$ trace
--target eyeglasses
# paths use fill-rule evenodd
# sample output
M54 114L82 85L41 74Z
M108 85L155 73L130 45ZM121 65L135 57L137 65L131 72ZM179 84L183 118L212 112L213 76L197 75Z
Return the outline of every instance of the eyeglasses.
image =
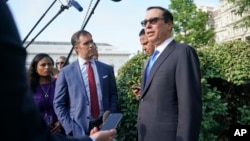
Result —
M66 62L56 62L56 65L60 64L61 65L65 63Z
M141 24L144 28L146 26L148 22L151 24L155 24L159 21L158 20L162 19L162 20L165 18L153 17L155 18L151 18L147 20L143 20L141 23Z

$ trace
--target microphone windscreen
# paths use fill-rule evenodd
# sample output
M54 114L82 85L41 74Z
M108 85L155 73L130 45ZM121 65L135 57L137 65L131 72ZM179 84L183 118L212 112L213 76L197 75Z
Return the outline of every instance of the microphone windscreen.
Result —
M110 111L106 111L103 113L102 120L104 122L105 122L109 116L111 112Z
M80 4L76 1L75 0L71 0L71 5L77 9L77 10L81 12L83 9Z

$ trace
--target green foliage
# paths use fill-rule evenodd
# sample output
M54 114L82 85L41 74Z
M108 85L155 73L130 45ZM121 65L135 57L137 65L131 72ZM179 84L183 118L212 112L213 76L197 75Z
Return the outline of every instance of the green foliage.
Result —
M202 62L203 71L204 75L208 78L221 78L236 85L249 84L250 74L249 75L250 69L250 47L249 43L245 42L237 41L231 41L233 42L229 42L222 44L217 44L211 47L202 48L199 55Z
M249 107L250 103L250 60L250 44L246 42L238 41L233 41L220 44L216 44L213 46L205 47L198 49L198 54L200 59L201 65L202 76L203 100L203 115L202 130L200 136L200 141L210 141L222 139L228 139L228 132L230 125L235 124L249 124L250 111Z
M196 5L195 5L193 0L171 0L171 5L170 3L169 7L174 17L174 35L176 40L178 41L182 41L191 45L196 48L198 48L205 45L209 43L214 43L214 39L213 38L215 34L213 30L211 29L207 29L207 28L209 17L208 13L202 11L197 9Z
M237 108L237 110L238 110L240 114L239 119L242 119L236 122L240 123L238 124L245 125L250 125L250 115L249 117L250 113L250 106L248 105L249 106L245 105L244 105L241 107Z
M221 96L221 92L216 89L218 88L214 87L211 87L211 85L207 83L206 79L203 78L202 81L202 94L203 92L202 100L203 104L202 111L203 109L202 123L200 137L200 141L212 141L216 140L217 136L217 135L222 133L224 128L229 128L225 126L221 126L222 122L231 120L230 119L230 115L229 117L227 111L228 110L227 103L223 101L222 97ZM224 120L224 121L222 120L223 118Z
M131 87L134 86L140 86L142 77L142 68L145 60L147 56L145 54L138 52L136 56L135 56L124 65L118 72L117 82L118 92L118 96L119 108L121 112L122 112L124 116L123 117L120 125L118 129L118 135L117 139L120 141L135 141L136 137L136 123L137 119L138 101L132 91Z
M228 140L228 134L230 125L235 124L250 125L250 43L239 41L233 41L221 44L216 44L212 46L199 48L197 51L201 65L202 81L202 99L203 105L202 109L203 111L202 124L200 136L200 141L207 141ZM141 74L143 65L146 58L146 55L139 53L130 60L119 70L117 78L117 84L119 92L119 109L123 112L124 116L118 130L118 141L135 141L136 135L136 126L138 102L132 92L131 87L134 85L140 85L142 76Z

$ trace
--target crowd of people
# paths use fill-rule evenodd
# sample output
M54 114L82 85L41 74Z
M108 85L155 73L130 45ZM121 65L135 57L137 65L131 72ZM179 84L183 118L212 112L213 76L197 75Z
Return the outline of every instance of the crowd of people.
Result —
M103 131L99 131L103 121L103 115L105 112L118 113L118 92L113 68L112 66L98 60L98 50L91 33L85 30L79 30L72 35L71 42L72 46L78 57L70 64L65 56L61 56L54 61L49 54L43 53L37 54L33 59L27 72L24 65L27 54L21 43L20 38L11 14L5 2L0 1L0 14L2 18L0 26L0 45L3 50L3 54L0 58L5 61L1 71L4 75L1 81L1 88L3 95L1 100L2 122L5 129L3 137L6 137L8 140L45 141L112 141L117 133L115 129ZM145 19L141 23L144 28L139 32L139 37L142 49L148 56L143 68L141 86L136 86L132 88L133 92L137 97L139 104L137 124L138 141L197 141L200 130L202 113L201 102L201 96L200 71L199 60L195 50L191 46L184 43L177 43L172 36L172 31L174 19L171 13L166 8L155 6L157 7L149 7L146 11ZM57 74L53 74L54 65L56 66ZM11 105L6 102L13 101Z
M55 124L59 122L55 119L44 118L42 115L44 108L48 109L47 113L47 117L53 116L53 112L50 112L48 107L42 104L49 103L49 94L52 94L53 88L52 89L53 77L49 76L51 72L50 69L54 64L48 55L39 55L38 58L34 58L34 66L31 66L36 77L32 76L32 79L40 79L30 82L25 65L27 53L21 42L19 34L11 13L5 1L0 1L0 16L2 20L0 22L0 45L3 54L0 57L3 61L0 71L3 75L0 80L1 99L0 103L1 109L1 125L4 129L1 133L2 140L13 141L19 140L32 141L112 141L116 134L116 130L114 129L103 131L99 131L96 127L92 129L89 135L73 136L75 137L58 134L61 126ZM36 99L36 94L32 92L31 84L35 92L41 91L45 92L46 100L41 98ZM46 90L46 84L49 79L50 87Z

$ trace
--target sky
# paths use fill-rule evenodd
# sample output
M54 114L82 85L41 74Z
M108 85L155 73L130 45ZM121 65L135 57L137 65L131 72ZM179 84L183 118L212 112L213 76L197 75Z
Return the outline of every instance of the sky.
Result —
M83 11L81 13L75 8L71 6L67 9L65 9L57 16L62 5L68 6L67 0L8 0L7 4L8 4L15 20L22 40L24 39L42 16L45 16L38 25L28 37L27 41L34 39L34 41L55 41L70 42L72 34L81 29L84 24L83 21L88 17L90 17L88 23L86 24L84 29L91 33L95 42L100 43L108 43L122 51L127 51L133 54L142 49L139 40L139 32L142 28L140 23L144 18L146 12L146 8L150 6L161 6L167 9L171 0L122 0L119 2L115 2L111 0L100 0L94 11L90 16L85 15L91 11L89 7L91 0L75 0L83 7ZM216 7L219 6L219 0L193 0L197 6L212 6ZM42 31L40 30L54 18L54 20ZM54 1L56 1L46 15L45 12L51 6ZM93 0L91 7L95 5L97 0Z

